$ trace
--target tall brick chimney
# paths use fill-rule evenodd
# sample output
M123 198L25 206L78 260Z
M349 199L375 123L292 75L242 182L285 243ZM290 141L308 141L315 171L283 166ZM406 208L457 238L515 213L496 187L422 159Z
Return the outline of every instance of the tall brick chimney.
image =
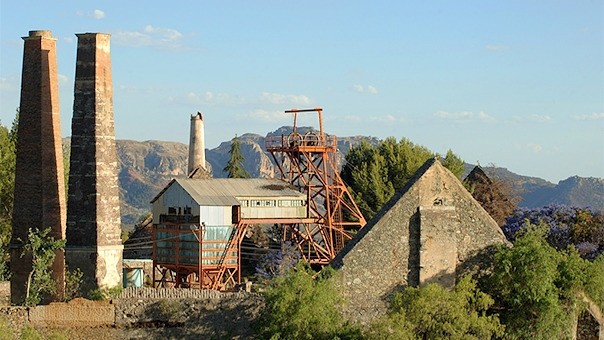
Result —
M110 53L110 35L99 33L75 34L78 38L73 112L70 168L67 215L67 235L66 258L68 269L72 270L78 267L83 273L84 281L81 288L84 292L91 289L116 287L122 284L122 251L118 181L117 156L114 129L113 96Z
M191 116L190 131L189 157L188 162L188 175L191 175L195 170L200 169L205 170L206 166L205 157L204 126L204 123L202 113L198 112L197 114Z
M28 241L28 229L51 228L51 235L57 239L65 239L65 191L61 137L56 54L56 39L52 37L50 30L29 31L29 36L24 37L24 48L20 105L17 140L17 155L15 177L14 206L12 219L13 227L10 247L11 261L11 302L15 304L23 303L26 295L27 282L32 266L31 254L22 255L24 242ZM53 267L53 277L58 286L56 299L62 297L64 278L64 252L58 250Z

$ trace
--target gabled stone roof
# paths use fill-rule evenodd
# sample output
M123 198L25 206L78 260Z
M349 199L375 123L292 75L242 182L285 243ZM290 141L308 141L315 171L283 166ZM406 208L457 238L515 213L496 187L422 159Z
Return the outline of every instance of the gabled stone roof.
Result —
M395 291L407 286L414 286L435 282L451 287L460 273L477 263L477 257L490 246L507 242L503 233L497 224L463 186L459 179L448 170L436 159L430 159L417 171L411 179L357 235L338 255L331 264L339 271L335 281L349 304L345 312L348 318L365 323L386 310L388 297Z

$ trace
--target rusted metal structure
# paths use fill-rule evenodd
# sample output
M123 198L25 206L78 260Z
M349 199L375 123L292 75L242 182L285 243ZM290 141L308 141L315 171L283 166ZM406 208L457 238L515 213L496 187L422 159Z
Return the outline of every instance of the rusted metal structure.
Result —
M153 200L153 226L152 230L153 258L153 286L184 287L219 290L223 291L233 289L240 281L241 243L248 227L253 224L288 224L309 223L306 196L284 181L275 179L174 179Z
M337 140L336 136L325 134L323 130L322 115L322 108L295 110L284 111L293 114L294 121L293 130L289 135L274 136L266 138L266 150L270 152L281 173L284 180L293 185L308 195L309 217L313 222L283 224L283 241L290 241L297 245L305 260L312 264L324 265L329 263L344 246L366 222L363 216L339 174L336 164ZM314 130L301 134L297 126L298 114L315 113L318 119L319 131Z

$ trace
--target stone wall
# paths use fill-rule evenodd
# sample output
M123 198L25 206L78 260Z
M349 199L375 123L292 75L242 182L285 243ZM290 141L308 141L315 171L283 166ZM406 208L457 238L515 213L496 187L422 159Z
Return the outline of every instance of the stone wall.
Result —
M335 281L348 303L344 310L346 317L352 321L367 323L386 312L390 296L406 286L416 286L433 282L453 286L457 277L481 262L482 254L495 244L503 244L507 242L498 225L471 196L456 177L433 158L424 164L407 184L391 199L377 216L365 226L331 263L338 271Z
M14 331L29 325L37 328L67 330L70 339L142 338L212 338L247 339L255 335L254 325L264 305L264 301L261 295L253 293L221 293L217 291L188 289L160 289L131 287L125 289L120 296L110 301L91 301L83 299L76 299L66 303L52 303L48 305L29 308L23 307L0 307L0 317L4 318Z

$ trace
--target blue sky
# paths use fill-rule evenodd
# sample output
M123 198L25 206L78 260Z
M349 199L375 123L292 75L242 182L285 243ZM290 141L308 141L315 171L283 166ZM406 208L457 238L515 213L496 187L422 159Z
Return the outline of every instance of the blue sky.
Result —
M189 116L199 110L205 114L207 147L214 148L222 141L247 132L265 134L293 121L283 111L292 108L323 107L325 131L340 136L365 135L382 138L402 136L442 154L451 149L469 163L494 164L524 175L542 177L555 183L572 175L604 177L604 2L600 0L542 1L218 1L56 1L2 0L0 7L0 120L5 126L12 121L19 99L24 35L30 30L49 29L56 36L63 136L70 136L77 38L74 33L99 32L111 34L116 135L118 139L188 141ZM311 117L303 118L300 125L315 124Z

